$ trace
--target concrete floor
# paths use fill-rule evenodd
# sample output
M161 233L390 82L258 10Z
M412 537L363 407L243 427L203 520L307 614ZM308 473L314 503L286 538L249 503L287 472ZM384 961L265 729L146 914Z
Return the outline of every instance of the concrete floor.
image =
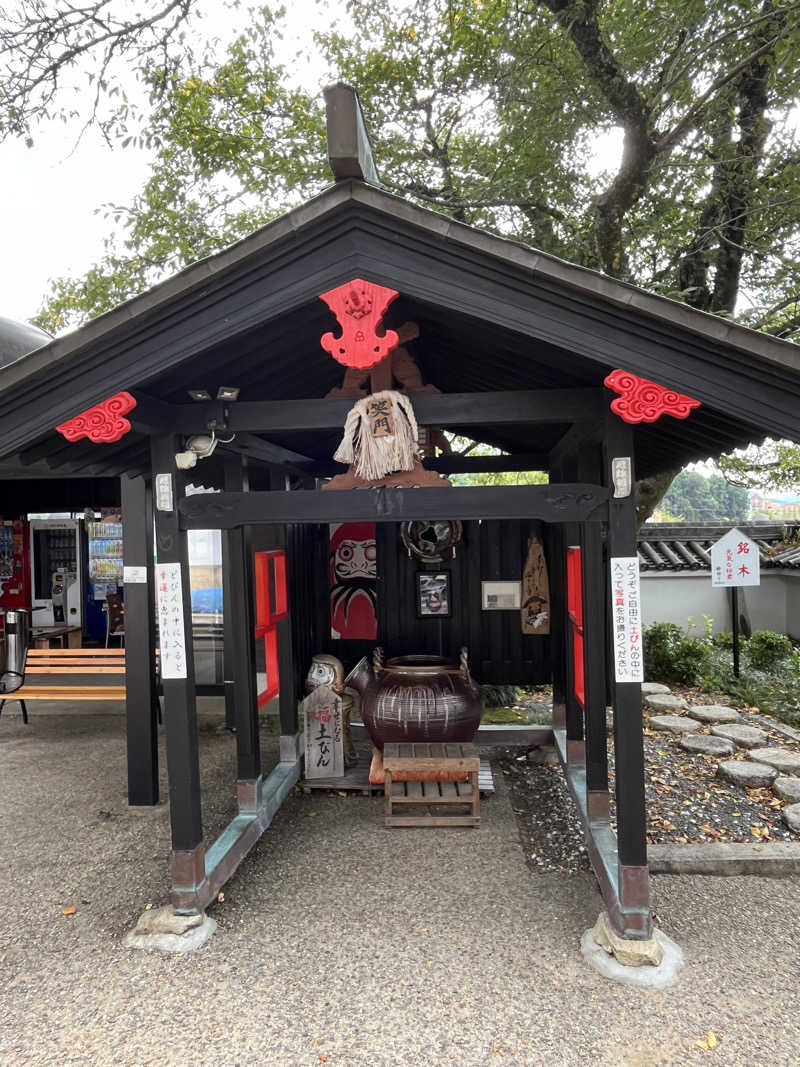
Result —
M346 1067L443 1064L642 1065L790 1065L800 1061L800 897L797 880L658 876L653 881L657 922L685 950L686 964L678 985L663 991L640 991L611 984L585 965L579 951L580 935L597 917L601 901L589 875L531 874L525 864L507 791L500 775L497 794L483 804L480 830L384 830L379 799L294 793L211 911L220 926L211 942L194 955L164 956L126 951L120 941L147 904L167 901L169 832L167 808L128 810L125 795L124 728L120 705L31 705L31 724L25 728L12 704L0 718L0 858L6 886L0 909L0 1062L4 1065L342 1065ZM209 839L233 812L233 739L213 731L221 712L213 702L203 702L201 753ZM697 1046L710 1029L720 1043L712 1053Z

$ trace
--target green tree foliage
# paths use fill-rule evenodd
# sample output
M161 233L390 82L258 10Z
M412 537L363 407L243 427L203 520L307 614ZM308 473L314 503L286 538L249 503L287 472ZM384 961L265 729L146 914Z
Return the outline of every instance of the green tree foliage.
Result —
M368 117L378 165L388 188L467 222L520 238L544 250L721 314L732 315L743 291L749 302L742 319L790 337L800 295L794 269L800 213L800 154L791 123L800 45L800 2L697 0L669 6L658 0L415 0L350 0L355 35L321 30L315 38L334 76L356 83ZM133 205L112 212L126 227L126 236L85 281L59 283L40 322L57 329L98 313L157 277L242 235L290 203L319 189L325 181L321 103L292 87L271 50L280 19L264 9L220 62L180 59L146 68L154 115L142 136L159 149L151 179ZM602 169L595 149L602 138L620 145L614 161Z
M708 477L684 469L675 478L663 498L664 507L675 518L685 522L742 522L748 517L748 495L746 489L732 485L718 475Z

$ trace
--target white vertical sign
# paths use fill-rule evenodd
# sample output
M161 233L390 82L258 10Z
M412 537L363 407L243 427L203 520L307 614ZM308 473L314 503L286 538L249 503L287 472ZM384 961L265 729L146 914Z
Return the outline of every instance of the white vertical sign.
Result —
M639 567L638 556L628 557L612 557L610 561L615 677L617 682L641 682L643 678L642 631Z
M744 586L756 586L760 584L760 558L758 546L751 538L734 528L711 546L711 574L713 587Z
M184 636L184 625L181 568L180 563L157 563L156 568L160 648L161 658L161 678L166 679L187 679L186 650Z

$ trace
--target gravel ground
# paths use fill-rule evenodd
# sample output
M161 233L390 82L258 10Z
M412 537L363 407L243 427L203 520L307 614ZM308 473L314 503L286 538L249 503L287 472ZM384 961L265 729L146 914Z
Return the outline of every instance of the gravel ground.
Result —
M688 752L681 748L678 735L648 729L645 715L644 743L648 824L648 841L654 843L792 841L800 843L800 836L787 827L780 814L785 803L777 799L771 789L744 789L717 777L717 768L721 759ZM756 724L769 734L763 747L779 747L794 752L800 751L800 745L768 726L769 718L762 715ZM609 734L610 777L613 783L614 766L612 738ZM747 751L737 748L733 756L723 758L746 760L750 758ZM697 733L711 734L710 726ZM612 803L612 823L616 822ZM748 723L748 717L743 716L742 723Z
M121 940L147 903L161 904L168 893L168 816L165 805L135 815L124 804L124 720L97 707L37 706L26 728L13 713L0 720L0 850L5 878L0 939L0 1064L15 1065L240 1065L391 1067L398 1065L592 1065L598 1067L719 1064L748 1067L797 1064L800 966L800 899L798 879L656 877L652 886L658 922L684 949L687 963L677 985L662 991L631 990L606 981L583 962L578 942L602 906L589 872L533 869L526 863L512 806L516 794L498 765L495 795L484 801L480 830L384 830L381 799L293 793L212 910L220 929L199 953L171 957L125 950ZM200 736L209 836L228 819L233 803L233 740L214 733L212 711ZM553 792L543 791L540 823L552 818ZM700 1046L711 1030L719 1044L712 1053Z

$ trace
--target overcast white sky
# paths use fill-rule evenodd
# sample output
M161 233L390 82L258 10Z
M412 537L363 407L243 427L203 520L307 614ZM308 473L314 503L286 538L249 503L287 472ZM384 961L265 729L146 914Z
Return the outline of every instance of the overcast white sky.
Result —
M76 130L58 123L35 131L35 148L27 149L21 141L0 146L0 194L3 203L2 250L0 257L0 315L24 321L37 313L49 288L48 280L67 275L81 276L103 253L103 242L112 224L95 211L107 202L128 203L145 182L148 168L147 154L135 149L109 148L96 131L88 131L75 148ZM289 31L277 53L307 90L321 89L326 80L322 62L298 64L293 57L300 43L309 43L320 12L315 0L294 0L287 15ZM237 30L236 14L212 0L204 0L204 18L198 24L204 35L230 40ZM329 0L325 7L340 20L345 18L340 0Z

